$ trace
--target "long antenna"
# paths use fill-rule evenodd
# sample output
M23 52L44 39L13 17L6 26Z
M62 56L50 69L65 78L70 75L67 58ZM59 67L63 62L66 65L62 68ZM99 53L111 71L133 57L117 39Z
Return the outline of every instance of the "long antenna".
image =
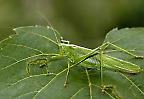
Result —
M51 28L55 35L57 43L61 43L60 42L58 39L57 34L59 33L56 33L56 31L53 27L53 26L49 20L48 17L45 17L47 16L42 13L38 11L36 12L42 17L42 20L43 18L45 22L46 20L46 22L50 28ZM61 34L59 34L59 35L60 35Z

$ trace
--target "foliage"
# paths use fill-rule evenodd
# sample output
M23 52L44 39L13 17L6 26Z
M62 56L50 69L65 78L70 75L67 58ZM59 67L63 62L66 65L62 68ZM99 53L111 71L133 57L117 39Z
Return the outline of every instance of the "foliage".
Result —
M96 68L86 68L79 64L70 68L70 71L68 77L68 82L66 86L64 85L66 78L68 67L68 59L66 56L62 56L61 51L61 46L59 45L61 41L61 37L59 33L51 27L33 26L28 26L26 27L22 27L14 29L16 33L8 38L0 42L0 98L5 99L33 99L31 98L38 99L57 99L55 98L64 99L70 99L68 98L75 99L108 99L143 99L144 95L144 79L143 81L144 72L143 71L137 74L123 73L117 71L107 70L102 71L104 78L103 87L101 84L100 71ZM144 55L144 47L143 45L144 41L143 36L144 38L144 28L129 28L119 30L115 29L109 32L106 37L104 42L110 42L133 53L137 55ZM125 53L121 51L113 49L110 45L108 48L104 50L108 55L136 64L144 69L143 65L144 63L143 59L137 59L132 56ZM55 55L60 55L59 57L55 58Z

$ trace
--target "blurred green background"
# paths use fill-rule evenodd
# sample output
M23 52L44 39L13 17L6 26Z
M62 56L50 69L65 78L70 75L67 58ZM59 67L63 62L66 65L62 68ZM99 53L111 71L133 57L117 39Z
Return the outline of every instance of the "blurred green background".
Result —
M71 41L71 43L77 44L83 46L91 48L94 48L101 44L107 32L112 29L118 27L118 28L131 27L143 27L144 25L144 0L0 0L0 40L1 40L5 38L9 35L13 33L15 33L11 30L16 27L32 25L50 25L50 24L60 32L64 38Z

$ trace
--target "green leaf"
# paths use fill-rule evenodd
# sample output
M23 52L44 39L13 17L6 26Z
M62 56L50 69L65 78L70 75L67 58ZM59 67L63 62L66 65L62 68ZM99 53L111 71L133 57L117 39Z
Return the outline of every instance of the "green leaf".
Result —
M144 95L144 79L143 81L144 72L135 75L125 74L113 71L107 70L103 71L105 89L101 84L100 75L100 71L94 68L88 69L82 66L78 65L70 68L70 72L68 76L68 83L65 87L64 85L68 68L68 61L67 57L63 56L61 52L60 36L58 32L51 27L33 26L29 26L25 27L16 28L15 30L17 34L13 35L7 39L0 42L0 99L58 99L56 98L63 99L113 99L117 98L121 99L143 99ZM143 36L144 38L143 28L134 28L130 29L114 30L108 33L107 37L104 42L111 42L127 50L135 50L132 52L138 55L143 52L143 48L142 44L144 43ZM128 61L135 63L143 68L143 59L136 59L131 56L124 53L120 51L113 51L114 49L110 46L105 50L109 55ZM88 51L78 49L72 53L80 53L82 54L90 52ZM56 59L54 59L55 55L60 56ZM38 59L40 61L34 61ZM43 65L42 67L39 65Z

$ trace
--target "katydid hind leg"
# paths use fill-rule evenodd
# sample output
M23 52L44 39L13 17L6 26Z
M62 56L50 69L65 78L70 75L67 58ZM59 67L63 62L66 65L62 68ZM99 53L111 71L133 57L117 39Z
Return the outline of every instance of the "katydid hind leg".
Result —
M139 56L132 53L127 50L116 45L112 43L108 42L107 43L108 46L107 47L110 45L114 48L118 50L122 51L136 58L137 59L144 59L144 56Z

